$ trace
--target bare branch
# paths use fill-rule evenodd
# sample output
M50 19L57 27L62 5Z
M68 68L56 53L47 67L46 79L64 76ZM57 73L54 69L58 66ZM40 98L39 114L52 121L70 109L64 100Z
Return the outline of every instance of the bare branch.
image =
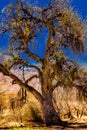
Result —
M39 67L38 67L34 65L29 65L29 67L34 68L38 71L41 84L43 84L43 74Z
M41 69L37 66L28 64L28 62L27 62L22 59L18 58L17 62L16 60L14 64L16 65L21 64L26 66L27 67L33 68L37 70L40 76L41 74L42 76L42 72Z
M24 82L27 84L28 84L28 82L35 78L39 78L39 76L38 75L34 75L32 76Z
M38 61L42 64L43 64L43 59L40 58L40 57L35 54L31 52L29 51L31 50L26 50L25 53L26 51L26 55L27 53L29 57L34 59Z
M14 61L14 65L22 64L23 65L27 67L36 69L39 75L40 81L42 85L43 82L43 74L41 70L38 66L28 64L28 62L27 62L22 59L18 59L17 61Z

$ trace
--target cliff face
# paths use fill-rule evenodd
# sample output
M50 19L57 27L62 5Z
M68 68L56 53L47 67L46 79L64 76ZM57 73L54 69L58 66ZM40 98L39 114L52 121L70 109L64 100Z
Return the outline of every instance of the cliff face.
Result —
M3 75L4 74L0 73L0 93L8 94L6 93L10 94L11 93L17 93L20 88L18 85L12 85L12 79L8 77Z

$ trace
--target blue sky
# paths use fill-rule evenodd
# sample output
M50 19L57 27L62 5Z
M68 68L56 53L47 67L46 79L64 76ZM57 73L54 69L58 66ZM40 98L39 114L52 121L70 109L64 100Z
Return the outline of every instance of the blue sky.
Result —
M86 18L87 14L87 0L73 0L72 2L72 6L73 6L75 10L77 10L82 18ZM72 59L76 59L78 62L84 66L87 66L87 53L86 52L82 55L77 55L79 56L73 55L71 55L70 52L67 51L67 55L71 57ZM0 46L2 46L2 50L5 46L6 48L6 44L8 40L8 35L4 35L6 36L1 37L3 36L0 36ZM0 0L0 14L1 16L1 11L4 7L5 6L13 0ZM50 1L48 0L37 0L39 1L39 5L42 5L47 3L48 2ZM43 53L44 53L44 49L43 48L41 52L40 50L40 56L42 52ZM33 2L36 0L31 0L33 4ZM39 42L41 40L39 37ZM44 44L44 39L43 42Z

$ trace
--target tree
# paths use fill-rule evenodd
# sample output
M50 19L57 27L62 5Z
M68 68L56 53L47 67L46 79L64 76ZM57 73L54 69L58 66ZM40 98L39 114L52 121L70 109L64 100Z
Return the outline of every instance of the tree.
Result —
M2 33L6 33L7 31L10 36L10 40L8 44L9 46L9 52L10 58L4 61L4 64L0 64L0 71L5 75L9 76L13 79L13 83L17 83L18 84L23 88L32 93L40 103L42 108L42 111L44 116L44 120L47 125L53 124L61 124L62 122L58 114L54 108L52 100L52 96L54 89L60 85L60 86L65 85L63 86L69 85L72 83L67 81L72 81L70 77L70 72L75 72L75 67L72 66L75 65L71 62L69 60L65 55L65 48L69 48L73 50L71 51L76 53L85 51L84 50L85 32L86 32L84 20L83 22L82 20L72 8L68 6L69 2L66 0L66 2L63 0L56 0L52 2L50 2L47 6L43 7L32 6L31 4L26 4L26 2L22 1L15 0L15 2L16 3L7 5L8 6L3 9L3 16L0 29ZM37 70L38 74L33 76L28 79L23 81L11 72L11 68L15 66L16 65L23 66L27 68L33 68ZM39 36L43 33L43 29L46 32L43 34L47 36L46 43L44 43L45 49L44 57L42 57L33 51L32 46L37 48L38 44L36 47L35 41L38 40L38 36L41 37ZM29 85L29 81L30 81L34 78L39 78L41 85L41 93L36 90L36 89ZM40 64L40 66L38 66L34 64L30 64L30 59L32 59ZM42 45L41 41L38 45Z

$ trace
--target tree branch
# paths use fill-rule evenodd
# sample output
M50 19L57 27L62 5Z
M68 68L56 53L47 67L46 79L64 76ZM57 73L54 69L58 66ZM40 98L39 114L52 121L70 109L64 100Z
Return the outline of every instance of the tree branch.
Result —
M28 62L24 61L24 60L19 58L17 61L14 61L14 65L16 65L21 64L27 67L36 69L39 75L38 76L39 80L40 78L41 85L43 82L43 74L41 70L38 66L28 64Z
M29 67L34 68L38 71L41 84L43 84L43 74L39 67L38 67L34 65L29 65Z
M27 84L28 84L28 82L35 78L39 78L39 76L38 75L34 75L32 76L24 82Z
M43 96L35 89L31 86L22 82L17 76L10 72L1 64L0 65L0 73L1 71L4 75L8 76L14 80L15 80L18 85L20 85L20 87L24 88L28 91L32 93L36 98L38 100L41 102L42 102L43 98Z
M26 53L29 57L34 59L38 61L42 64L43 64L43 59L41 58L37 55L31 52L29 51L31 50L27 50L25 51Z
M40 68L37 66L28 64L28 62L24 61L24 60L19 58L17 62L16 60L16 64L22 64L26 66L27 67L33 68L37 70L40 76L42 76L42 72Z

